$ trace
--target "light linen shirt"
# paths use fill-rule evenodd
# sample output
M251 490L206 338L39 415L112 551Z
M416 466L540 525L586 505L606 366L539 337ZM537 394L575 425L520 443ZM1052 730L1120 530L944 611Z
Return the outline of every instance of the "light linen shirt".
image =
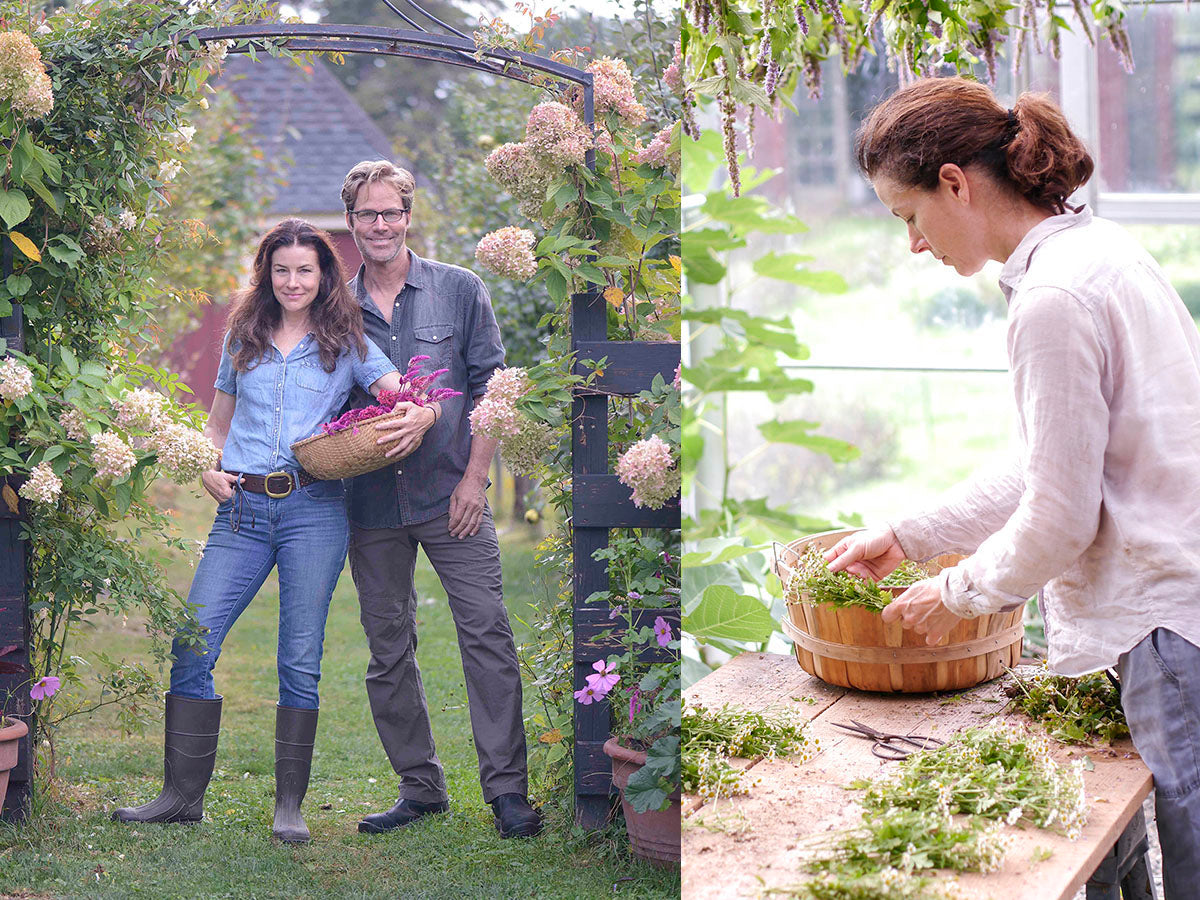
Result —
M942 574L942 601L956 615L972 617L1020 604L1044 586L1043 607L1051 668L1074 677L1107 667L1157 627L1165 627L1200 646L1200 338L1197 327L1158 265L1124 230L1084 208L1044 220L1026 235L1004 266L999 280L1008 302L1008 352L1018 415L1019 454L1009 467L983 474L949 493L934 510L890 524L907 556L920 560L948 551L971 555Z
M221 359L214 387L237 398L222 456L223 470L259 474L300 467L289 445L319 432L319 425L336 418L356 383L364 389L396 368L370 340L366 340L367 356L363 360L355 350L343 349L332 372L325 372L319 357L319 345L310 332L284 357L273 343L265 356L245 372L235 371L228 344L228 333L223 340Z

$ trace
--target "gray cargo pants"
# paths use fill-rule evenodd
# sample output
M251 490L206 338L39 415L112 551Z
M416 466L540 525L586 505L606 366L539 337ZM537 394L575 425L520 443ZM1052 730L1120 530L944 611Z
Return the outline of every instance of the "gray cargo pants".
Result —
M527 793L527 769L519 666L503 597L499 546L491 511L486 505L477 535L459 540L448 532L448 514L418 525L379 529L351 528L349 557L360 604L360 616L371 654L366 676L366 687L375 725L392 766L401 779L399 798L425 803L447 800L443 769L435 750L424 691L416 656L416 596L413 580L418 547L424 550L445 589L457 631L484 801L508 792Z

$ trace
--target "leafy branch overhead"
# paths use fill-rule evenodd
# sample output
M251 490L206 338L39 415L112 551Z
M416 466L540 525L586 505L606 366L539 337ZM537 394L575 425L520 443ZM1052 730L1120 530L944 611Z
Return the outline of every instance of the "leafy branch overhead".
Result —
M684 63L681 70L685 106L694 106L700 97L715 99L720 112L726 157L734 195L741 191L735 120L742 111L751 137L756 110L773 115L782 103L792 109L790 99L802 81L810 97L820 97L822 62L837 58L846 72L856 71L881 42L890 68L897 72L902 85L917 78L953 73L969 77L981 75L994 84L999 57L1005 56L1016 73L1026 46L1058 56L1063 29L1080 33L1093 45L1098 38L1109 40L1127 72L1133 69L1132 49L1125 28L1126 5L1119 0L1057 2L1053 0L864 0L860 3L835 0L686 0L681 42Z

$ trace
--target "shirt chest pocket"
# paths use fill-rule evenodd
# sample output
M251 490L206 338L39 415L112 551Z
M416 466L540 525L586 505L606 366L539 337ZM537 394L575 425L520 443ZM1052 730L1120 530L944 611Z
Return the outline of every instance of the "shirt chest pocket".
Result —
M429 361L423 368L423 372L427 374L433 370L449 367L454 345L454 327L449 324L414 326L415 356L429 356Z
M293 370L293 378L296 385L301 388L318 393L324 393L329 391L333 385L335 373L327 372L322 368L318 359L301 361Z

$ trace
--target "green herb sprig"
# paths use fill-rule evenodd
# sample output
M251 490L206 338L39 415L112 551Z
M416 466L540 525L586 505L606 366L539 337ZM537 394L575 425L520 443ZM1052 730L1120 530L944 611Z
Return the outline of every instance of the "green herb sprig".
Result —
M919 563L906 559L901 562L896 568L878 583L880 587L909 587L917 582L931 577L932 573Z
M779 889L769 889L766 893L798 900L960 900L964 896L957 882L906 873L894 868L886 868L880 871L856 877L827 873L802 885Z
M729 763L727 757L739 757L754 760L787 756L806 761L820 752L820 740L805 734L809 722L790 710L759 712L726 706L714 711L697 704L690 704L684 709L682 717L682 775L683 789L706 799L745 794L759 781L748 771L737 769Z
M859 606L878 612L888 605L893 598L890 593L872 582L858 577L848 572L830 573L820 549L811 543L800 556L785 584L785 597L788 604L804 602L837 606Z
M1121 703L1118 689L1102 671L1078 678L1056 675L1045 669L1025 678L1012 670L1008 670L1014 681L1005 687L1005 692L1014 699L1016 707L1042 726L1055 739L1064 743L1087 743L1096 738L1109 744L1130 734Z

